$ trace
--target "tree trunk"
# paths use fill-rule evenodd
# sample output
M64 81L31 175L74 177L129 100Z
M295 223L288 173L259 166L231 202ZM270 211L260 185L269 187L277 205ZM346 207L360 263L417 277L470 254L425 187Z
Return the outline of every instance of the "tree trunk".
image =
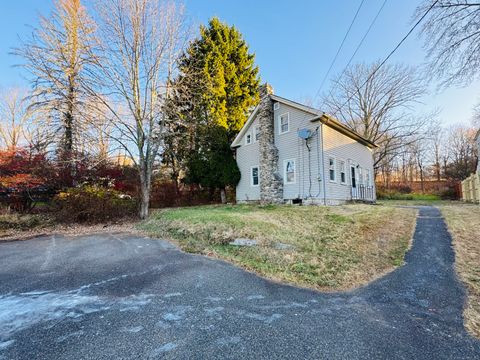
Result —
M150 187L151 179L151 175L145 168L141 167L140 170L140 206L139 215L140 219L146 219L149 214L149 207L150 195L151 185Z
M226 204L227 202L226 194L226 190L225 188L221 188L220 191L221 198L221 202L222 204Z

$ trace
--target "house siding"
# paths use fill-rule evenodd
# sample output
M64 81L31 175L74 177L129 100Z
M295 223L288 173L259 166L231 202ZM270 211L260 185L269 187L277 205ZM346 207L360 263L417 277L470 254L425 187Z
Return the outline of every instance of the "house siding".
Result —
M323 125L324 151L324 163L326 174L326 184L327 204L337 204L351 199L351 188L352 182L350 174L351 166L356 166L357 184L364 183L359 178L359 169L362 168L362 176L365 176L365 170L369 169L370 175L370 182L369 186L374 186L373 173L373 160L372 151L367 147L361 144L336 130L331 128L327 125ZM331 183L329 176L329 158L335 159L336 181ZM346 167L346 184L342 184L340 180L340 162L344 160Z
M242 139L241 146L236 151L237 164L241 173L241 178L236 188L236 198L238 202L247 201L260 201L260 186L251 186L251 168L254 166L258 166L260 162L260 153L258 141L255 141L253 129L259 124L256 118L252 123L249 129ZM253 144L245 145L245 136L251 132Z
M286 160L295 160L296 181L292 184L285 183L284 179L284 192L283 196L285 200L304 199L323 196L321 182L317 179L323 175L319 171L319 165L321 157L320 151L321 147L319 133L315 131L320 127L320 122L312 123L310 120L316 116L282 103L278 103L278 109L274 110L275 143L279 151L278 170L283 179L285 176L285 170L284 165ZM280 126L279 117L284 113L289 113L289 118L290 128L288 133L280 134ZM313 135L309 141L310 149L310 162L308 155L308 150L305 144L305 140L301 139L297 134L300 129L309 129Z

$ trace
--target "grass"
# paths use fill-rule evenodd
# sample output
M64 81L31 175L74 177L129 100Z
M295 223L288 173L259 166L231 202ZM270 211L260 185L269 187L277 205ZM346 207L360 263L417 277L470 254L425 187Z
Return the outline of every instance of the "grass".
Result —
M412 199L387 199L377 200L377 204L389 206L439 206L458 203L458 201L446 200L442 200L436 197L430 197L427 196L423 197L419 197Z
M396 193L393 193L391 194L384 194L380 197L379 198L383 200L401 200L428 201L437 201L442 199L437 195L431 194L407 193L409 194Z
M21 214L13 213L11 214L0 214L0 238L10 236L17 233L29 231L46 227L51 224L51 220L47 217L42 215L30 214Z
M452 236L456 257L455 265L457 272L466 286L468 291L468 300L464 312L464 316L467 329L475 336L480 338L480 205L457 204L455 205L450 204L440 207Z
M362 285L402 264L405 253L409 246L415 222L416 210L410 209L356 204L334 207L300 206L263 206L247 205L225 206L207 206L158 210L146 221L139 225L140 229L153 236L168 238L175 241L186 251L210 255L231 261L249 270L254 271L266 277L302 286L325 290L342 290ZM237 247L228 244L236 238L255 239L259 245L254 247ZM287 244L294 247L286 250L277 248L278 243Z

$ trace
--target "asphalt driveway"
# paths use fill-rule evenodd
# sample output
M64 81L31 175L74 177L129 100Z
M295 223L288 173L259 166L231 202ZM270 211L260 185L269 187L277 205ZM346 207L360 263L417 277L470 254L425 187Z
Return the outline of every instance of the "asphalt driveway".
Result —
M159 358L182 359L412 359L480 359L480 342L469 336L464 329L461 315L466 293L453 271L454 255L449 234L437 208L421 208L413 247L406 257L406 265L366 287L347 293L321 293L272 283L221 261L183 253L164 241L121 234L108 234L74 237L52 236L19 242L0 243L0 359L149 359Z

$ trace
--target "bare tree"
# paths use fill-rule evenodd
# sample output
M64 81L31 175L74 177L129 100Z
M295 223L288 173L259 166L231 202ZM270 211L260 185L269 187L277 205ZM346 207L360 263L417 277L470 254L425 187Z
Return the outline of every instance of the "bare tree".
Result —
M473 128L462 125L455 125L449 128L449 132L448 141L450 160L446 167L447 178L448 177L455 180L463 180L475 171L477 165L478 151L474 140L477 130Z
M441 165L442 161L442 157L446 155L445 150L445 143L446 141L445 136L445 132L439 123L433 123L434 126L430 126L428 133L429 133L429 137L430 147L429 156L434 172L435 177L437 181L440 181L442 177L442 167Z
M164 104L170 93L169 87L176 70L176 62L186 42L183 13L183 9L172 3L167 3L156 0L106 0L97 2L99 21L98 37L100 45L95 55L96 59L94 71L92 75L96 83L95 87L87 85L90 95L95 96L97 100L108 108L113 118L110 138L122 147L138 168L140 181L140 218L147 218L154 165L161 146L166 118Z
M386 65L380 68L378 62L369 65L365 64L358 64L350 67L332 81L332 89L323 100L325 108L341 121L367 139L379 145L375 155L375 170L384 159L393 157L407 142L420 133L427 119L411 114L412 106L425 93L425 89L414 68L401 65Z
M13 149L21 145L21 144L26 145L25 133L27 124L32 118L32 111L29 110L27 102L25 100L25 92L16 88L4 90L0 98L0 144L3 144L6 148Z
M425 184L424 186L425 179L425 175L428 151L429 151L428 146L429 144L421 138L418 138L409 145L412 156L415 162L417 168L421 186L421 192L425 194Z
M421 5L417 8L415 16L416 20L424 14L426 10L432 7L422 28L422 34L425 40L425 46L429 60L428 67L431 71L431 75L443 80L442 84L446 86L452 83L467 84L479 77L480 71L480 3L476 0L424 0Z
M79 137L81 133L81 120L79 116L79 111L85 104L86 97L82 89L81 82L87 82L83 78L85 70L92 62L91 49L94 45L93 33L95 29L95 25L88 15L80 0L58 0L50 17L40 17L40 27L33 29L30 40L23 42L20 48L14 49L14 53L24 58L25 62L22 66L31 74L33 90L30 100L32 109L40 110L52 120L52 124L60 134L58 142L66 160L70 161L74 151L76 141L81 143Z

